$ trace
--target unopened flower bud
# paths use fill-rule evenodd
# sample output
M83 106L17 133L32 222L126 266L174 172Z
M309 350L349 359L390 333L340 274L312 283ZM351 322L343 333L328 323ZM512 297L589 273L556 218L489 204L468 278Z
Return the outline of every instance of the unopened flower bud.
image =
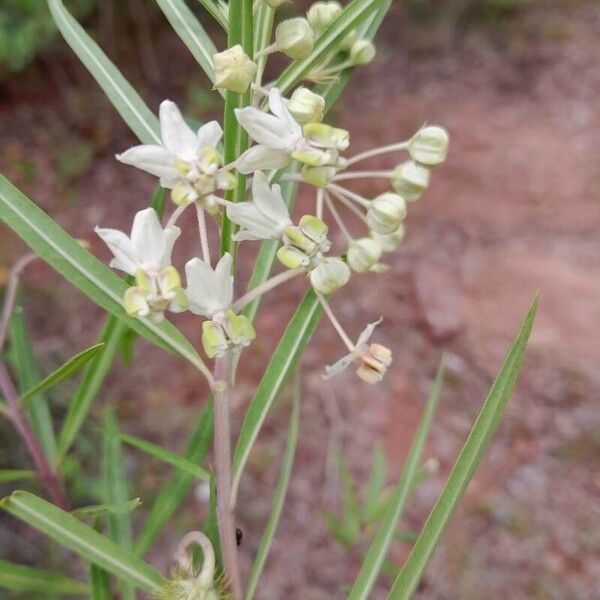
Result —
M214 77L214 84L216 88L220 88L239 93L244 93L249 87L257 70L257 66L246 54L239 44L222 52L213 55Z
M371 41L364 39L360 39L354 42L350 50L350 59L354 65L364 65L368 64L374 60L376 53L376 49L374 45Z
M349 267L339 258L334 257L330 258L323 258L315 268L310 273L310 278L311 284L316 291L326 295L331 293L342 287L349 281L351 274Z
M414 201L418 200L429 184L430 172L428 168L416 163L411 159L400 164L395 168L391 177L392 186L395 192L399 194L407 201Z
M367 212L367 223L369 228L380 234L389 234L397 230L400 224L404 219L406 215L406 204L404 199L400 195L389 192L380 195L371 202Z
M369 272L379 259L382 253L382 249L376 241L370 238L362 238L350 243L347 254L347 260L351 269L359 273Z
M276 254L279 261L286 267L290 269L295 269L301 267L308 267L310 263L310 257L297 248L285 245L279 248Z
M340 50L344 51L349 52L354 44L358 39L358 34L356 30L352 30L346 34L340 45Z
M449 142L449 137L448 133L444 128L437 126L426 126L419 130L410 141L408 150L411 157L414 161L430 167L434 167L439 165L445 161L448 150Z
M211 359L217 356L222 356L229 346L229 342L223 329L220 325L210 320L202 322L202 344L206 354Z
M305 124L311 122L316 122L320 123L323 119L325 105L325 101L323 97L315 93L304 87L299 87L292 94L288 103L288 109L294 118L301 124Z
M326 166L320 166L312 167L308 165L304 165L301 171L301 175L304 181L317 187L324 187L330 184L336 173L336 169L334 167Z
M308 21L315 32L319 33L329 25L342 11L342 5L338 2L333 0L331 1L323 1L315 2L309 9L306 14Z
M405 234L405 229L403 224L400 224L396 230L388 234L380 234L374 231L369 232L370 237L378 243L384 252L393 252L400 245L404 238Z
M349 133L346 129L336 128L323 123L308 123L303 126L303 134L309 141L319 146L327 148L334 148L340 151L346 150L350 143Z
M360 365L355 373L364 381L370 384L375 384L381 381L392 361L392 354L389 348L373 342L369 347L368 352L360 356Z
M244 347L248 346L256 336L255 330L250 320L244 315L237 315L231 310L227 310L225 318L225 324L226 332L232 344Z
M275 34L275 43L278 50L293 59L301 59L306 57L312 52L314 44L314 33L308 21L302 17L298 17L283 21L277 26Z
M123 305L127 313L132 316L141 317L147 317L150 313L150 308L143 292L137 287L130 287L125 292L123 300Z

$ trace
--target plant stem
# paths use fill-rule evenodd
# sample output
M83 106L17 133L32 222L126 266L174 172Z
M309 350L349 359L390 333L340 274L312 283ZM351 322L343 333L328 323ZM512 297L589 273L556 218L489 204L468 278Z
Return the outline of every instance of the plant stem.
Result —
M243 309L246 305L267 292L297 276L306 270L302 268L298 268L296 269L289 269L278 274L265 281L261 284L249 291L235 302L233 309L236 313Z
M232 372L231 365L231 353L228 349L223 356L215 359L214 376L215 381L213 389L214 397L214 440L215 472L217 499L217 512L221 550L226 578L230 585L234 600L242 600L242 588L237 559L237 548L236 531L233 510L230 504L231 488L231 442L230 419L231 379Z
M64 510L68 510L68 503L61 483L56 472L50 466L33 432L20 404L18 394L6 366L0 362L0 390L5 398L7 405L6 414L22 439L34 463L39 479L46 489L50 498L56 505Z
M409 142L405 141L369 150L358 154L349 158L346 166L349 166L363 160L376 156L387 153L404 150L408 148Z
M196 203L196 210L198 223L198 227L200 239L203 258L204 262L210 266L211 264L209 243L204 210L202 206L198 203Z
M394 172L390 170L386 171L357 171L343 172L334 176L333 181L338 181L354 179L367 178L389 178L393 176Z

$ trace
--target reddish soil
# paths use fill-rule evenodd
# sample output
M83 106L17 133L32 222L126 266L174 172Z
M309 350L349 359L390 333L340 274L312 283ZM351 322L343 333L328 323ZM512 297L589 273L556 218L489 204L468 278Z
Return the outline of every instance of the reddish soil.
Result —
M448 162L433 174L431 188L419 202L410 205L406 242L390 259L389 275L357 277L333 299L336 312L354 335L379 315L385 317L377 339L393 349L395 362L384 384L373 389L358 383L350 372L323 384L321 369L344 351L329 325L323 321L303 362L301 438L287 502L259 592L259 598L341 599L357 570L367 539L347 554L330 536L319 514L323 508L340 512L339 487L332 464L334 448L342 446L357 482L364 489L375 440L383 440L390 464L389 484L397 477L441 355L446 355L446 383L426 454L439 460L439 470L418 488L405 513L403 529L418 530L436 497L530 301L539 291L540 307L523 372L498 433L426 573L417 597L429 600L478 600L483 598L596 600L600 589L600 369L600 107L600 6L584 3L578 8L527 14L507 35L472 29L460 39L424 48L418 33L401 25L399 10L380 37L378 62L360 73L336 111L336 122L350 129L355 151L407 137L424 122L444 124L453 138ZM0 105L1 167L74 234L90 238L94 224L127 227L132 211L143 207L154 182L114 161L110 156L132 141L112 119L94 134L96 153L91 169L75 181L77 197L69 201L65 186L52 173L61 111L74 104L58 96L48 104ZM103 398L117 405L123 429L181 450L200 397L193 371L140 342L133 367L115 369ZM27 277L27 301L43 365L94 342L99 312L42 266L35 266ZM278 404L253 453L240 495L239 523L245 531L241 561L247 570L268 512L283 445L288 403ZM257 325L260 338L242 364L235 416L236 425L301 290L296 284L265 300ZM200 501L189 499L189 517L179 519L150 557L165 567L177 535L191 525ZM128 467L145 495L158 485L162 472L134 455ZM17 172L22 156L37 164L38 177L28 183ZM21 248L9 238L0 257L8 264ZM410 547L398 544L391 556L398 566ZM390 581L383 578L372 598L384 598ZM179 319L191 338L198 334L189 320ZM381 189L375 183L360 188L370 196ZM94 91L93 105L110 114ZM92 249L103 257L107 255L95 239ZM86 123L69 124L81 136ZM380 158L371 164L378 167L394 165ZM187 241L181 249L183 257L193 250Z

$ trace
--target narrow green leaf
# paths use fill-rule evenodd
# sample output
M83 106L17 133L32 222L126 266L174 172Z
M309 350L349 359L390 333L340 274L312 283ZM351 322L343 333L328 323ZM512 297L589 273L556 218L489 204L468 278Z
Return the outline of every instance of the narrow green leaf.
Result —
M256 55L269 45L272 33L274 18L276 10L268 5L266 2L260 2L254 21L254 37L253 46L255 59L254 60L257 65L257 73L255 79L256 82L261 83L268 56L266 53L256 58Z
M10 483L16 481L34 479L36 475L34 471L24 470L0 470L0 484Z
M33 593L37 592L46 594L79 595L87 594L89 591L88 585L51 571L43 570L0 560L0 588L4 588L16 591Z
M156 2L170 23L174 30L189 50L204 71L211 82L214 82L214 71L212 61L212 57L217 51L212 41L201 24L183 0L156 0Z
M236 108L241 108L250 104L251 89L244 93L226 92L223 123L224 135L224 163L228 164L234 161L248 148L249 142L248 134L239 124L234 112ZM237 0L229 3L229 17L228 48L240 44L247 56L253 56L253 0ZM228 252L235 257L236 245L231 238L236 229L224 213L221 222L220 248L222 254ZM236 172L236 184L235 188L225 193L225 198L230 201L237 202L243 201L246 193L246 176Z
M120 343L125 333L131 330L115 316L110 315L105 322L99 340L104 346L97 356L85 367L83 374L69 404L68 411L58 438L58 450L57 463L60 463L70 448L84 422L93 402L99 391L109 371ZM166 199L165 189L157 185L150 205L162 216Z
M59 368L34 386L21 395L20 401L24 403L31 398L48 389L74 374L94 358L99 351L103 348L104 343L99 343L73 356Z
M198 0L199 2L209 13L221 26L226 32L228 31L227 12L227 4L226 4L212 0Z
M299 384L297 383L294 388L291 413L286 446L283 457L279 476L276 486L270 515L257 550L255 559L249 577L245 600L251 600L254 596L278 525L289 483L297 445L300 413L300 397Z
M386 466L385 456L382 449L381 444L376 444L374 454L370 478L365 493L362 509L362 520L366 523L370 523L376 518L381 499L382 492L385 484Z
M161 143L159 133L160 129L157 117L147 106L136 91L104 53L98 45L85 31L67 10L61 0L48 0L48 7L57 26L66 41L102 89L115 108L142 143L151 144Z
M6 179L0 175L0 218L12 229L42 258L63 276L100 306L118 318L153 343L176 352L194 364L210 381L212 377L208 369L193 347L177 328L167 321L157 324L148 319L131 318L122 308L122 298L128 285L70 236L53 220Z
M35 354L32 346L22 305L18 297L9 324L9 334L10 348L9 359L14 374L17 391L21 393L35 385L40 379L40 375ZM56 456L56 442L52 419L47 400L43 395L39 395L31 405L26 407L25 412L31 424L33 432L49 462L52 464Z
M381 7L384 0L352 0L337 17L324 30L316 40L313 50L309 56L303 59L294 61L283 71L274 84L284 94L299 82L329 54L336 48L347 33L359 26L376 10Z
M235 496L241 475L253 445L268 413L279 393L287 377L293 370L312 335L320 318L322 309L317 297L311 288L305 295L287 326L257 388L255 395L246 412L234 453L232 494Z
M71 511L72 515L78 518L87 517L96 517L102 515L118 515L129 514L132 512L142 504L140 498L135 498L125 502L112 504L104 504L81 507Z
M162 488L134 544L134 552L138 555L145 554L171 517L179 507L197 478L185 471L177 470ZM200 464L204 459L212 441L213 421L213 407L211 398L200 414L186 449L185 458L195 464Z
M365 556L362 566L348 597L350 600L369 599L374 584L383 565L390 546L392 542L407 499L412 489L412 484L416 475L428 432L430 428L440 395L443 378L443 366L440 364L428 399L416 433L413 440L398 482L388 502L378 530Z
M410 598L417 586L425 568L479 463L498 425L504 409L512 393L523 359L534 320L538 301L536 297L529 309L514 342L509 350L479 414L452 469L444 488L430 513L410 553L391 589L388 597L397 600Z
M113 597L110 584L110 578L108 572L94 564L91 564L89 569L90 589L90 596L91 600L112 600Z
M136 556L120 547L88 526L82 523L70 514L36 496L24 491L18 491L0 501L0 507L51 538L57 543L69 549L88 561L96 564L120 578L130 582L137 587L152 593L159 591L164 582L163 578L156 570Z
M196 478L206 481L210 481L210 474L204 469L192 462L155 444L149 442L133 436L127 435L121 435L121 441L161 461L171 465L191 475Z

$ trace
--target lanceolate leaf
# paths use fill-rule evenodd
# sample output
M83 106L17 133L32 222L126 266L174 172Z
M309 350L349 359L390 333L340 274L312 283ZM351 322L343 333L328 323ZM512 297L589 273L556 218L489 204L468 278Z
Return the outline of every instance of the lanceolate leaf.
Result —
M392 542L407 499L412 489L412 484L416 475L428 432L430 428L440 395L444 368L440 365L419 426L412 443L397 485L387 503L386 509L377 532L365 557L360 571L348 596L349 600L367 600L370 596L377 577L384 564L387 553Z
M235 497L241 475L253 444L268 413L279 393L288 375L292 372L315 329L322 312L321 305L312 289L307 292L288 325L270 361L247 411L245 415L235 450L233 465L233 477L232 492Z
M25 402L34 396L54 386L65 379L69 377L80 369L91 360L95 357L98 352L103 348L104 343L99 343L77 354L72 357L58 369L21 395L21 402Z
M84 517L96 517L100 515L117 515L128 514L132 512L142 504L140 498L134 498L134 499L119 503L113 504L104 504L81 507L71 511L71 514L79 518Z
M56 24L66 41L100 86L123 119L142 142L148 144L160 143L159 124L157 117L147 106L135 90L123 76L95 42L85 31L67 10L61 0L48 0L48 5Z
M134 545L134 552L138 555L145 554L171 517L179 507L195 481L197 477L181 470L177 470L169 480L162 488L160 493L154 503L150 512ZM185 458L195 464L200 464L206 455L212 441L213 423L213 408L211 399L199 415L196 425L186 449Z
M90 596L91 600L112 600L113 597L110 585L110 578L108 573L97 565L91 564L89 572L90 582Z
M36 475L34 471L24 470L0 470L0 484L10 483L16 481L26 480L35 478Z
M537 302L537 297L529 309L478 416L452 469L445 486L428 517L406 561L396 579L388 597L395 600L407 600L411 597L419 582L427 563L436 547L444 530L484 454L492 435L496 430L505 407L512 393L522 362L535 317Z
M22 238L34 251L63 276L105 310L112 313L151 342L175 352L186 358L211 380L211 375L207 367L189 342L173 325L166 321L157 324L148 319L139 319L128 316L122 306L122 300L127 284L71 237L53 220L6 179L0 175L0 218Z
M79 596L87 594L90 591L87 585L59 574L52 571L42 570L0 560L0 588L3 588L15 591L42 594L76 595Z
M219 0L198 0L199 2L211 15L221 26L227 33L228 30L228 26L226 14L227 10L227 5Z
M169 21L174 30L184 43L202 68L211 82L214 80L214 71L212 61L212 57L217 51L210 38L198 20L186 4L184 0L155 0Z
M57 543L71 550L89 562L94 563L118 577L129 582L135 586L151 593L155 593L159 591L164 582L163 577L151 566L81 522L70 514L28 492L18 491L0 501L0 507L48 536Z

